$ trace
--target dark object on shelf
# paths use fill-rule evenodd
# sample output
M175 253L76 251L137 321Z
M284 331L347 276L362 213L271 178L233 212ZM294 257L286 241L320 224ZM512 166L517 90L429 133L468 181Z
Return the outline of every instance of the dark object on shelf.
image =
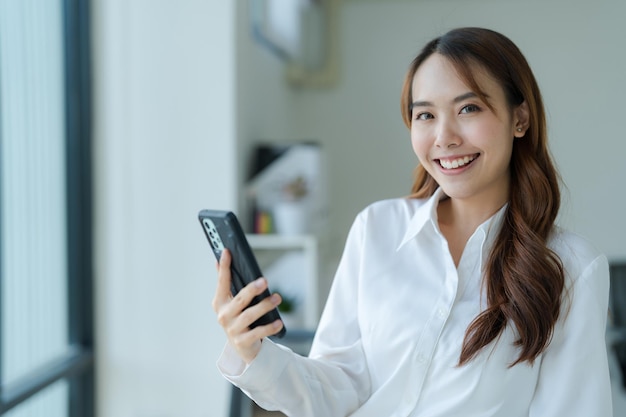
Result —
M318 147L319 143L314 140L303 140L284 143L259 143L254 150L251 163L251 169L248 175L248 180L253 178L272 163L283 155L294 146L301 145Z
M624 389L626 389L626 262L621 263L614 263L610 265L610 308L612 319L612 325L617 336L611 347L614 351L620 367L622 384Z
M622 387L626 390L626 341L622 340L614 344L613 347L618 361L622 379Z
M259 144L256 148L253 157L252 168L248 179L251 179L281 156L289 149L289 145L282 144Z

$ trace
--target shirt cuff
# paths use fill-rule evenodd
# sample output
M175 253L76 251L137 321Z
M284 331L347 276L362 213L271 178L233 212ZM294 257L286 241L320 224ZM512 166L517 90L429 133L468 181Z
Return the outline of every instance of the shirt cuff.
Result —
M217 362L217 367L224 377L236 386L249 390L258 390L262 391L267 388L276 381L287 365L292 354L291 350L285 346L279 345L266 338L262 342L260 351L254 360L248 365L239 357L234 348L227 343L222 352Z

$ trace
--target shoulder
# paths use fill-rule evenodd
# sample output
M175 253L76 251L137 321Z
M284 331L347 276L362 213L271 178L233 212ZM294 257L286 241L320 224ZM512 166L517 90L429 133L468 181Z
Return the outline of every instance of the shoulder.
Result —
M549 246L559 257L562 263L564 269L566 282L566 287L577 292L576 288L585 288L585 290L597 298L599 305L604 306L608 300L609 278L609 270L608 261L606 257L598 248L585 238L575 233L560 228L556 228L549 242Z
M370 204L360 211L357 215L351 230L353 234L360 236L361 239L375 238L374 240L392 245L397 245L409 226L417 211L424 205L427 200L415 199L406 197L381 200Z
M355 223L367 229L374 230L381 228L389 232L391 229L404 231L417 211L426 204L428 200L403 197L381 200L377 201L368 205L357 215Z
M556 227L547 245L558 255L562 262L567 274L574 278L583 274L587 268L598 262L606 262L606 258L600 250L587 239L573 232L557 227Z
M410 220L418 209L424 205L429 200L425 199L417 199L406 197L401 198L395 198L376 201L367 206L356 217L362 221L375 222L384 219L389 219L391 217L397 220L404 218Z

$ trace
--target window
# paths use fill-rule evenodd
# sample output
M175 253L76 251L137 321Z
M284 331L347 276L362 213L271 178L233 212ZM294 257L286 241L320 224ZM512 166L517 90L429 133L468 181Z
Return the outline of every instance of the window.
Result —
M91 237L91 225L89 23L89 0L55 0L44 2L29 0L0 0L0 414L10 417L86 417L94 415L94 378Z

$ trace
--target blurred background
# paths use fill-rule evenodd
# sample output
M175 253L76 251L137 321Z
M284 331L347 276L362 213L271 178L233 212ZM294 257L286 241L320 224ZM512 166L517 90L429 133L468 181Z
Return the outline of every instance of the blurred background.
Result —
M400 90L407 66L426 41L456 26L484 26L504 33L518 45L535 71L547 108L551 148L565 184L560 223L592 240L617 268L626 263L626 190L625 138L623 123L626 92L625 1L531 0L91 0L0 0L0 183L1 363L0 411L8 416L197 417L229 416L231 390L214 365L226 340L210 306L216 281L215 263L196 216L201 208L236 211L249 233L254 231L255 202L250 195L250 175L260 144L279 147L314 142L322 158L317 186L324 203L317 226L300 236L250 236L258 251L301 251L309 272L286 267L308 289L305 328L314 329L353 218L367 203L409 194L416 162L399 109ZM616 402L622 402L620 374L614 371Z

